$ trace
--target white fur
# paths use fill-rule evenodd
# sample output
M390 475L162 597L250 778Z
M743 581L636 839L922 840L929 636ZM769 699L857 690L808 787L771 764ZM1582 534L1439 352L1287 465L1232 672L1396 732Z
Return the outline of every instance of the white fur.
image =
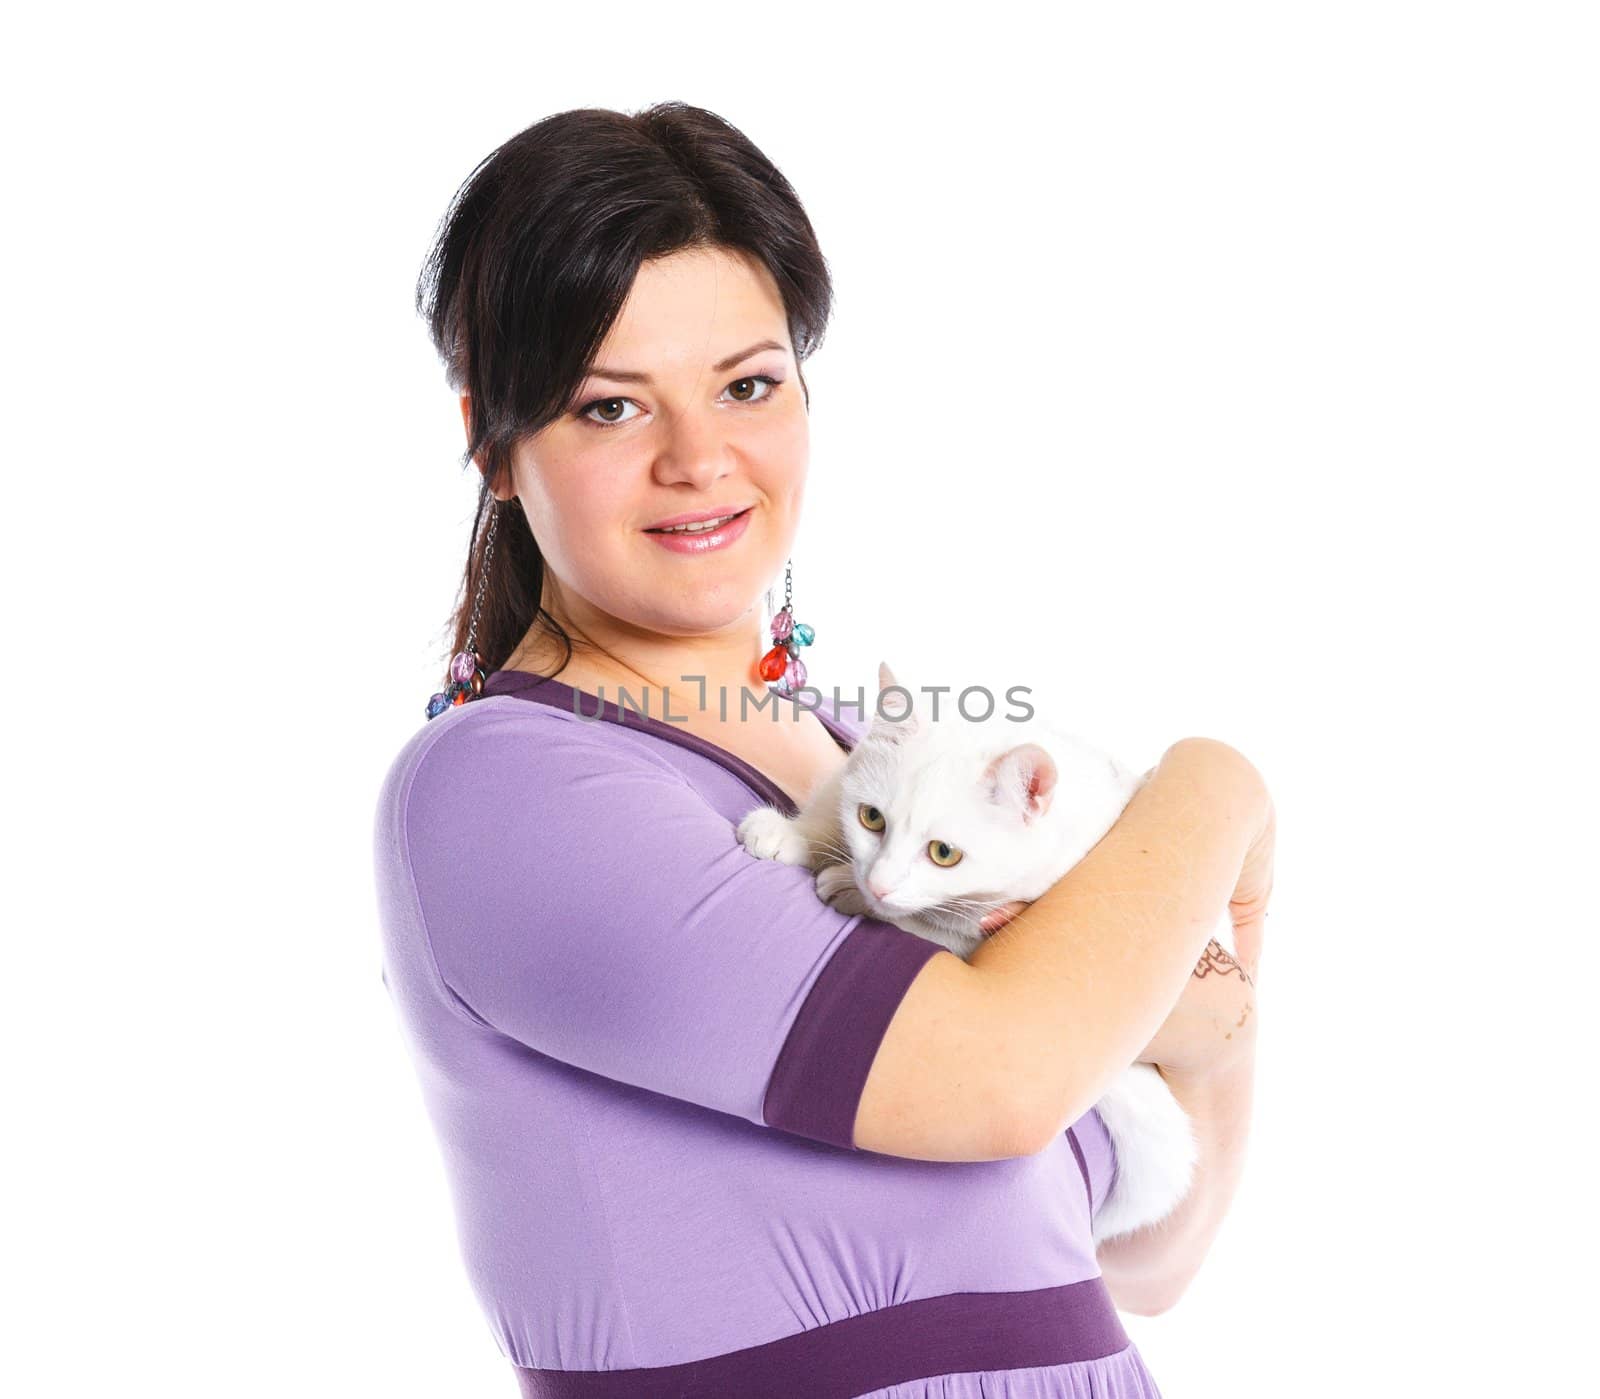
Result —
M1154 1065L1136 1063L1118 1075L1095 1106L1116 1149L1116 1169L1112 1186L1093 1216L1092 1231L1094 1244L1160 1221L1186 1196L1198 1154L1190 1121Z
M947 693L935 721L919 691L911 713L899 722L877 715L844 764L827 777L794 819L771 807L757 807L737 826L738 839L756 856L815 869L818 896L843 912L873 916L931 940L966 959L982 944L981 917L1008 901L1036 899L1084 856L1110 828L1144 778L1094 746L1036 719L1018 722L1001 714L977 723L958 716ZM1197 1152L1189 1120L1153 1065L1134 1064L1117 1077L1096 1105L1117 1153L1117 1175L1092 1224L1095 1243L1161 1221L1188 1192ZM959 862L940 866L928 851L935 840L962 851ZM869 830L859 817L863 804L883 815L882 831ZM898 683L886 665L879 665L880 692Z

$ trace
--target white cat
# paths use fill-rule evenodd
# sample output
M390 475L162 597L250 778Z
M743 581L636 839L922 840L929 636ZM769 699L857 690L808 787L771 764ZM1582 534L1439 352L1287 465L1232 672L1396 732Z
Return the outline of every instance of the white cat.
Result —
M1098 749L1033 718L1022 722L1001 714L979 722L961 717L947 692L935 720L924 697L900 721L877 715L844 764L820 784L794 819L766 805L750 812L737 827L738 839L753 855L815 869L818 896L843 912L867 914L929 939L966 960L988 935L979 925L984 915L1010 900L1035 900L1084 856L1110 828L1145 778ZM1133 1064L1119 1075L1096 1105L1117 1152L1117 1173L1091 1225L1095 1243L1159 1222L1182 1200L1191 1183L1197 1152L1190 1121L1153 1065ZM885 663L879 667L880 692L898 683ZM1224 909L1217 940L1229 947L1232 933Z

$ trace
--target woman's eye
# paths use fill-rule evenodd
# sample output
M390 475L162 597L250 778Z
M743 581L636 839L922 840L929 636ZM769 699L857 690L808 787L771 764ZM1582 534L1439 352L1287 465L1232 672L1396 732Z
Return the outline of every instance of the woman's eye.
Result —
M585 417L603 427L615 426L632 419L622 417L616 417L597 419L589 416L593 411L599 409L612 409L631 404L631 400L619 397L594 400L579 411L579 416Z
M963 852L958 848L954 847L943 841L935 840L929 843L928 852L934 863L943 867L949 867L959 863L963 856Z
M886 825L886 819L877 807L864 803L858 807L858 815L862 825L871 831L882 831Z
M755 375L736 380L728 386L730 390L748 385L752 395L755 385L764 384L768 386L767 391L761 395L748 397L736 394L735 399L740 402L760 402L772 397L776 388L782 381L763 375Z
M631 399L620 397L610 397L590 401L577 411L577 416L601 428L621 426L638 415L622 416L624 406L630 405L637 408ZM755 404L770 400L774 395L776 388L785 381L766 375L744 376L726 386L733 395L734 401L743 404ZM765 392L757 393L757 385L767 385Z

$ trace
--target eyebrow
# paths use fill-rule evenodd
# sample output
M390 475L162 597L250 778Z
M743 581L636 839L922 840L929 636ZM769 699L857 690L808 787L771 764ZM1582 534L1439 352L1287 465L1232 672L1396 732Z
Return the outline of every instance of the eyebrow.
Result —
M712 367L718 373L727 371L758 352L766 350L785 350L786 346L774 340L768 339L752 345L720 361ZM596 366L589 369L588 376L623 382L650 383L652 376L641 372L610 369Z

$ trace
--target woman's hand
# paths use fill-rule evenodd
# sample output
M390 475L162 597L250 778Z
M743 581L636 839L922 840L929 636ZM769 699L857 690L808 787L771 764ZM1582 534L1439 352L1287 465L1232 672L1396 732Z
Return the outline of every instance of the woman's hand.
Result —
M1029 905L1032 900L1014 900L1000 904L982 917L979 923L980 930L986 937L1008 922Z
M1252 981L1258 979L1268 901L1273 888L1275 853L1275 808L1268 794L1263 824L1245 857L1229 906L1237 957Z

